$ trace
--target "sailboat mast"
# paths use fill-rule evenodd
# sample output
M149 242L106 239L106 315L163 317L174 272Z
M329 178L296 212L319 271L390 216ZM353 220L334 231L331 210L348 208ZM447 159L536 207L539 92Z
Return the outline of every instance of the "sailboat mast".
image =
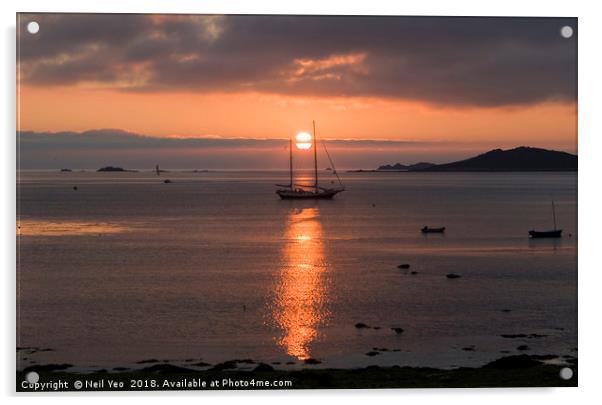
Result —
M317 146L316 137L315 124L315 120L311 122L313 122L313 136L314 156L314 171L315 183L314 185L317 190L318 187L318 174L317 153Z
M292 138L289 138L289 162L290 180L290 184L291 190L293 187L293 149Z
M556 220L555 207L554 201L552 201L553 216L554 224L554 230L558 229L557 228Z

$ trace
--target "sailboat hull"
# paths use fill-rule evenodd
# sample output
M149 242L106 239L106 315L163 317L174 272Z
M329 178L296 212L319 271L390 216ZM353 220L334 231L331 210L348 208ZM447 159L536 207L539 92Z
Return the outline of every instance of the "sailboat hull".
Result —
M313 140L314 176L314 182L313 186L302 186L298 188L294 182L293 169L293 147L292 138L289 139L289 163L290 185L285 185L279 184L278 187L284 187L275 191L281 197L279 198L286 200L306 200L331 199L340 192L344 191L344 188L340 179L334 169L334 165L324 144L324 148L327 154L335 174L339 180L341 187L339 188L324 188L319 186L318 173L317 144L315 126L315 121L313 121Z
M276 193L281 197L279 198L287 200L294 199L331 199L337 194L344 190L332 189L328 189L312 191L304 190L285 190L277 190Z
M529 235L533 238L557 238L561 237L562 232L562 228L558 230L544 231L537 231L533 230L529 231Z

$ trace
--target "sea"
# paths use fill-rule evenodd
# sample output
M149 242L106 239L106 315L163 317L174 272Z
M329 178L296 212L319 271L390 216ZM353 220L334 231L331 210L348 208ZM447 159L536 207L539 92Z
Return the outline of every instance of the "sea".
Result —
M86 371L135 369L161 362L201 370L229 360L241 360L240 369L261 362L283 369L312 367L355 368L373 365L450 368L479 366L508 355L533 354L577 357L577 173L416 173L340 173L346 190L332 200L312 201L280 200L274 184L289 182L287 171L169 171L157 176L151 169L136 172L20 171L17 176L17 370L33 365L66 364L70 370ZM527 231L554 229L552 202L562 239L530 239ZM338 184L330 171L320 171L323 186ZM422 226L447 227L443 234L421 234ZM301 172L295 182L311 182L310 173Z

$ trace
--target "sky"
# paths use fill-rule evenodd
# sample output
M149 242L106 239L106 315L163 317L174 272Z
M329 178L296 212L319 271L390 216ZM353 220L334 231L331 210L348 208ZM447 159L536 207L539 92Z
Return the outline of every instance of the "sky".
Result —
M158 161L172 167L211 168L276 168L284 165L286 140L300 131L310 131L312 120L316 120L318 137L326 141L340 167L352 168L371 167L384 163L429 161L439 163L465 158L491 149L527 145L576 153L577 121L577 20L573 18L520 18L194 15L20 14L18 24L18 88L17 129L21 135L20 162L22 168L52 168L69 165L79 169L101 164L144 167ZM36 35L26 32L28 22L37 21L41 28ZM572 26L575 35L566 39L560 34L562 26Z

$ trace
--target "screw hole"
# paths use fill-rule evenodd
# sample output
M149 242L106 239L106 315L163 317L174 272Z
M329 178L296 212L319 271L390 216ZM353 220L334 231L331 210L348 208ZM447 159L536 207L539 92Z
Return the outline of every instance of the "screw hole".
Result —
M38 33L40 28L39 23L35 22L37 21L32 21L27 24L27 31L31 34L36 34Z
M571 26L563 26L560 31L561 36L566 39L571 38L573 35L573 30Z
M39 380L39 375L37 372L33 371L28 373L27 373L25 377L27 382L31 384L34 384L38 382Z
M564 380L570 380L573 376L573 371L571 368L565 367L560 370L560 377Z

